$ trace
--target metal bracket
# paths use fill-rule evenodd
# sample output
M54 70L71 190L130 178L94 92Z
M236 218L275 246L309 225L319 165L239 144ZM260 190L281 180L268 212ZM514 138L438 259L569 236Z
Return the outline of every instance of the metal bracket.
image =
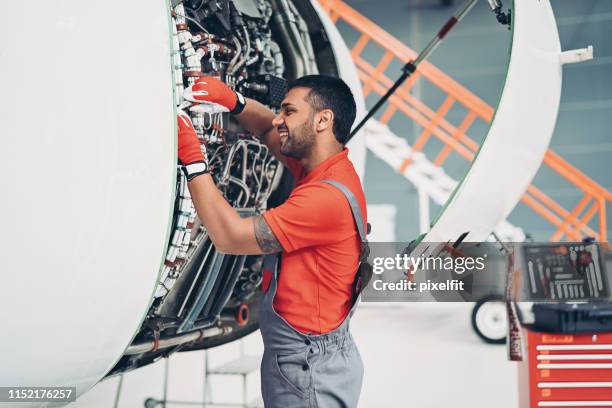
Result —
M566 64L577 63L587 61L593 59L593 47L594 46L590 45L586 48L570 50L562 52L559 56L559 60L562 65Z

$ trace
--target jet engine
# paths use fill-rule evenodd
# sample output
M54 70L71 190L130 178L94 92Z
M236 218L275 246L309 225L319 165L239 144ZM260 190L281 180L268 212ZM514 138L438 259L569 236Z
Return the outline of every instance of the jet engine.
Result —
M252 216L277 205L286 199L293 183L291 175L256 136L246 133L222 107L209 104L192 104L182 98L183 90L205 75L218 77L232 88L276 110L284 97L287 81L302 75L318 73L338 76L332 48L314 8L310 3L285 0L226 0L220 1L187 0L172 2L173 50L176 106L190 115L196 132L208 154L212 176L228 201L243 216ZM185 176L177 168L176 179L176 193L171 232L154 299L140 330L123 357L109 374L129 370L149 363L171 352L211 347L242 337L258 328L258 308L262 278L262 256L227 255L217 251L198 219L190 197Z

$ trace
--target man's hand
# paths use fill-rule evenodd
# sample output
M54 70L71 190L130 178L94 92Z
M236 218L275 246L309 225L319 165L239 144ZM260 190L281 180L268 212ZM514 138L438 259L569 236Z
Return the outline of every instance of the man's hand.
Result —
M188 180L188 185L195 208L200 219L206 228L211 239L218 250L225 253L242 254L257 254L278 252L283 249L262 216L241 218L236 211L228 203L217 188L212 178L208 173L208 161L189 117L184 111L180 110L177 118L178 126L178 157Z
M177 118L178 126L178 157L188 181L188 185L195 208L200 219L206 228L211 239L218 250L225 253L242 254L257 254L277 252L283 250L262 216L243 218L231 207L219 191L209 173L206 153L202 151L201 145L190 119L186 113L180 110Z
M224 83L216 78L209 76L205 76L200 78L191 86L185 89L183 95L184 99L193 103L215 103L225 107L233 114L237 114L241 113L245 106L246 102L243 96L239 93L235 92Z
M178 130L178 158L183 167L186 177L190 181L197 176L209 172L208 161L205 151L202 151L201 145L189 116L184 111L180 110L177 116Z
M223 82L213 77L205 76L200 78L191 86L184 90L183 98L195 105L191 109L195 111L216 112L226 109L235 115L241 126L246 130L262 140L277 159L286 164L286 157L280 153L280 139L276 127L272 124L275 114L268 108L256 100L246 99L240 94L233 91ZM222 109L216 109L210 104L215 104Z

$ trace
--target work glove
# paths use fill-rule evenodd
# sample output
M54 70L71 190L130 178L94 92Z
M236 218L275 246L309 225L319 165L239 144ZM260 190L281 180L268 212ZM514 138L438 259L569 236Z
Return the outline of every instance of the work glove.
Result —
M183 94L183 98L188 101L197 104L215 104L220 105L227 109L230 113L235 114L241 113L245 106L246 102L243 96L239 93L234 91L221 81L211 76L205 76L200 78L191 86L185 89Z
M179 161L182 165L182 169L189 182L195 177L209 172L208 157L207 159L206 150L202 151L201 145L189 116L184 111L179 110L177 115L178 131L178 157Z

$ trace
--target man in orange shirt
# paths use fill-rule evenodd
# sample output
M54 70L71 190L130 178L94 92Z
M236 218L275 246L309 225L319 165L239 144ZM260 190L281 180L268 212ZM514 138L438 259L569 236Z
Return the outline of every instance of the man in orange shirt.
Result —
M293 81L277 115L255 100L245 99L215 78L203 77L186 90L185 98L196 103L217 103L230 110L245 129L258 136L295 177L296 186L285 203L258 216L241 218L218 191L208 171L208 164L187 114L179 115L179 158L189 181L188 185L198 214L216 248L221 252L237 254L266 254L264 282L267 290L260 307L260 326L265 348L261 369L262 393L266 407L357 407L363 375L362 361L348 328L350 316L356 305L354 287L365 235L366 205L361 184L344 146L355 118L355 103L349 87L341 79L319 75L311 75ZM282 253L282 262L278 266L277 253Z

